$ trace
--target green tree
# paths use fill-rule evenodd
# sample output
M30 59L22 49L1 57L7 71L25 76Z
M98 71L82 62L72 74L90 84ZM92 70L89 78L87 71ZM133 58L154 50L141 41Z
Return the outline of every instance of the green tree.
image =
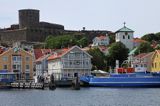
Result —
M151 34L147 34L141 37L141 39L145 40L151 43L153 41L157 41L158 39L158 37L153 33L149 33Z
M155 49L152 48L150 43L148 42L144 42L140 44L138 48L135 52L136 55L140 53L146 53L151 52Z
M85 37L84 37L79 40L77 40L77 45L83 47L87 46L88 44L88 39Z
M113 34L109 34L109 39L110 39L109 43L111 44L115 42L115 35Z
M91 60L93 67L93 69L98 69L102 70L106 69L106 65L105 58L104 54L97 48L93 48L95 49L91 49L87 52L93 57Z
M53 35L52 37L51 35L47 37L45 41L46 45L44 46L47 48L54 48L52 47L53 45L53 41L54 43L53 39Z
M109 54L107 56L107 60L110 60L106 62L109 63L107 64L113 68L115 67L115 64L116 60L119 60L120 65L121 65L123 61L127 59L129 50L128 51L128 47L127 49L126 47L123 43L119 42L116 42L112 44L111 45L109 49Z
M156 42L157 40L160 44L160 32L159 32L155 34L157 38Z
M48 36L45 41L46 46L44 47L49 48L57 48L57 49L66 47L70 46L77 45L84 47L88 45L88 39L86 37L80 36L77 37L73 35L60 35L58 36L53 36L55 37L51 36Z

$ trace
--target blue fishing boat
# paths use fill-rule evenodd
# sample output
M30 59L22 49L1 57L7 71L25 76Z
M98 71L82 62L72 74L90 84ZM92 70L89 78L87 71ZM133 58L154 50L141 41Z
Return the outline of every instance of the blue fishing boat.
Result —
M0 70L0 89L3 88L10 88L10 84L16 80L16 74L12 72L9 72L5 70Z
M88 84L89 86L102 87L160 87L160 74L154 73L156 74L150 73L127 73L123 74L110 74L109 76L105 77L88 76L84 76L80 78L81 82L85 83L83 84Z

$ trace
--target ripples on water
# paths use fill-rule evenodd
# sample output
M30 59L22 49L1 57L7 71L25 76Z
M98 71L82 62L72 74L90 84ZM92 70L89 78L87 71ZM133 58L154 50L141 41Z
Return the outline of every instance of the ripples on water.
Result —
M0 90L0 106L160 106L160 88L111 88L82 88L78 91L72 90L69 88L57 88L57 89L53 91L47 90L28 90L24 89L18 90L20 89L4 90Z

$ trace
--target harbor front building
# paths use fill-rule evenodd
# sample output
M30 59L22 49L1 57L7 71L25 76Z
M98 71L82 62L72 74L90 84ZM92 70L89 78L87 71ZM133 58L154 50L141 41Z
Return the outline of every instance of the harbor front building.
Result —
M149 52L151 53L142 53L138 55L134 56L132 63L132 65L135 69L135 72L150 72L151 70L151 65L152 59L151 61L153 53L154 52Z
M92 66L91 64L91 60L92 56L90 56L87 52L83 51L80 47L76 46L71 47L73 48L66 48L59 50L55 51L52 55L48 57L48 73L49 75L54 74L55 78L61 79L62 78L72 78L76 76L78 73L78 76L86 75L90 75Z
M13 73L16 74L16 80L28 80L33 79L33 55L30 53L17 47L13 47L15 48L10 48L1 54L0 55L0 71L4 71L9 73Z
M151 68L151 72L160 72L160 50L155 50L155 51L152 56L152 64L151 62L152 67Z

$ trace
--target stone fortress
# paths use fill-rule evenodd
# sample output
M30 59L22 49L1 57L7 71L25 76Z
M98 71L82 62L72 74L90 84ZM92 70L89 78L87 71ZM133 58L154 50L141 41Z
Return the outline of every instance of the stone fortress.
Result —
M47 36L50 35L56 35L61 34L64 30L64 26L62 25L56 24L45 22L40 22L40 15L39 10L31 9L21 9L23 10L19 10L19 24L15 24L10 26L10 28L0 29L0 42L2 43L6 43L8 44L19 41L34 42L40 42L44 41Z
M80 35L87 35L86 37L91 41L93 38L99 34L105 34L112 33L111 31L103 30L85 30L85 27L82 28L84 29L80 31L70 30L64 30L64 26L62 25L45 22L41 22L40 19L40 11L35 9L21 9L23 10L19 10L19 24L14 24L12 25L8 28L0 29L0 43L3 44L9 45L13 45L13 43L22 41L25 42L30 42L35 43L44 42L47 36L51 35L55 36L56 35L60 35L74 33L80 33Z

